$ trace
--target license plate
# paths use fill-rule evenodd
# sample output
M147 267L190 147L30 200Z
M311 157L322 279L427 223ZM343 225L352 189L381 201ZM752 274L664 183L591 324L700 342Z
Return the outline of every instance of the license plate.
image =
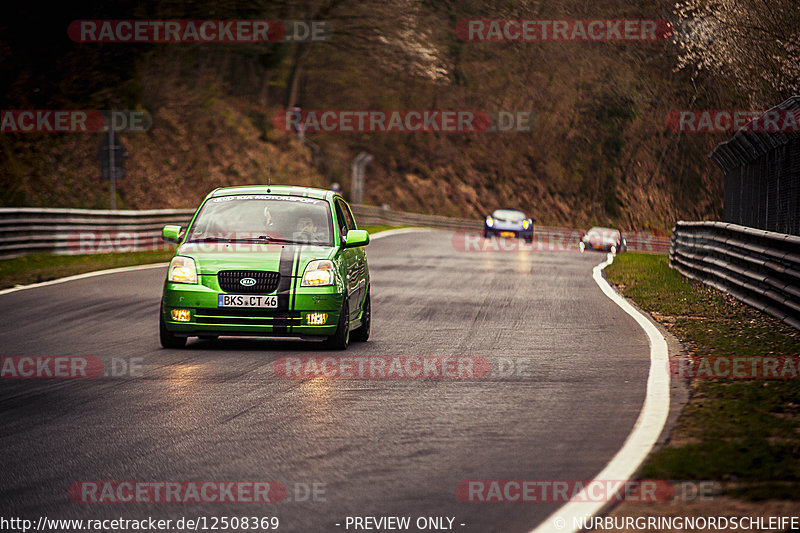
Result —
M514 237L516 233L508 231L504 231L500 233L501 237Z
M278 304L278 299L276 295L265 296L261 295L226 295L220 294L218 297L218 307L230 307L253 308L277 308Z

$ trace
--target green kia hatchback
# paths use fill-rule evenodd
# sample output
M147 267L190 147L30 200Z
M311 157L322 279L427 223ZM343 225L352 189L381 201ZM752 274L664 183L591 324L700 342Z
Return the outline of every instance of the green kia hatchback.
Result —
M204 199L185 231L179 226L165 226L162 233L164 239L180 243L170 264L162 295L160 315L160 342L166 348L184 347L188 336L214 340L221 336L297 337L307 339L322 339L329 349L345 349L351 340L364 342L369 337L371 312L369 271L364 246L370 242L368 232L358 229L350 208L341 196L332 191L290 186L248 186L216 189Z

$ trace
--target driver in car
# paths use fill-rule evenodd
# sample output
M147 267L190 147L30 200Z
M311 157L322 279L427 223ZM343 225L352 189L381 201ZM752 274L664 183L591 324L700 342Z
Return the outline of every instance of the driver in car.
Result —
M305 235L312 238L316 236L317 232L317 227L312 218L311 217L303 216L298 219L297 223L296 230L299 235Z

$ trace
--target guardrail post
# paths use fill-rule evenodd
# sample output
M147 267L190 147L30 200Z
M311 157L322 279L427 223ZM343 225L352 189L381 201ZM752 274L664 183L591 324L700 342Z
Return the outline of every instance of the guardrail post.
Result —
M351 202L357 204L363 203L363 198L365 177L364 170L365 166L375 158L367 152L361 151L354 159L351 165Z

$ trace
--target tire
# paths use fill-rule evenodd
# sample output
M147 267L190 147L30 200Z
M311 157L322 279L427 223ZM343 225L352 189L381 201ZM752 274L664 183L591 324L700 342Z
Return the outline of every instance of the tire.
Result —
M368 340L370 334L371 318L371 302L369 288L366 293L365 300L362 311L362 325L350 334L351 340L357 342L364 342Z
M485 230L484 229L483 235L484 239L488 239L490 236L489 232Z
M349 326L350 328L348 298L346 292L343 297L344 301L339 320L335 334L328 337L324 342L326 348L332 350L342 350L346 349L349 343L350 337Z
M187 339L186 337L179 337L167 330L163 315L163 308L159 314L159 332L160 342L163 348L172 349L177 349L182 348L186 345Z

